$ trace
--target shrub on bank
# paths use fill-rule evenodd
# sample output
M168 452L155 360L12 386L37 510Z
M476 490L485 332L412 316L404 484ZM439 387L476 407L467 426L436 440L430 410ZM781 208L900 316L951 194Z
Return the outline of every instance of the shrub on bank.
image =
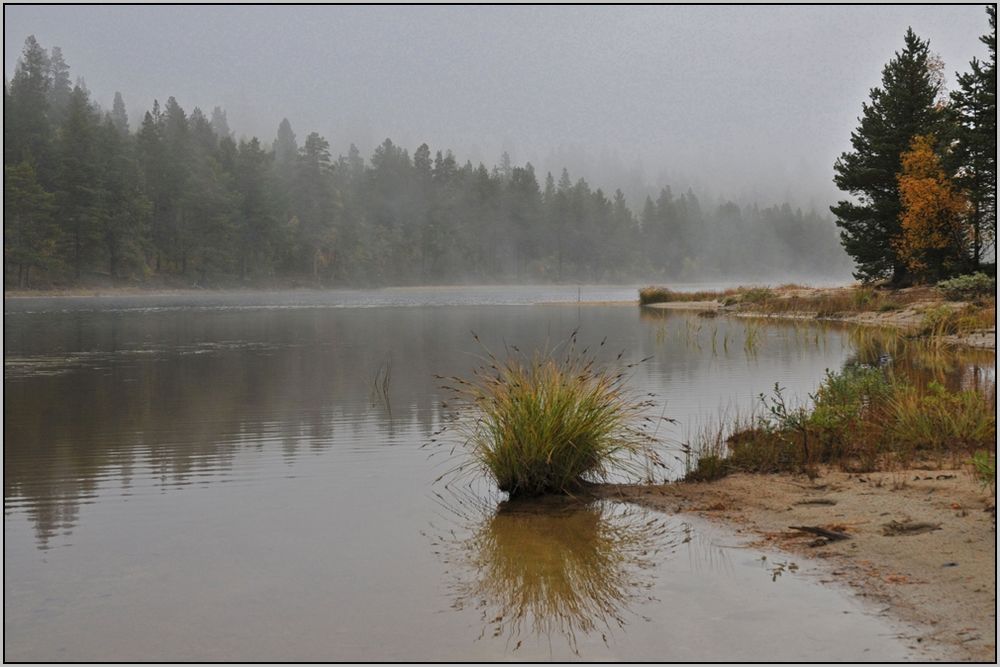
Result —
M953 392L935 381L918 387L888 375L881 369L864 366L850 366L838 373L829 372L813 398L812 409L786 407L778 386L770 397L761 396L767 415L758 416L751 424L733 428L728 439L717 436L706 438L704 465L699 461L686 478L693 481L714 479L733 471L764 473L787 471L807 471L819 463L836 464L855 469L872 470L891 461L903 464L921 456L959 456L986 447L996 447L996 417L991 399L979 391L967 390ZM725 441L724 451L717 445Z
M966 301L994 295L996 291L996 279L983 273L973 273L942 281L937 284L937 288L950 300L959 301Z

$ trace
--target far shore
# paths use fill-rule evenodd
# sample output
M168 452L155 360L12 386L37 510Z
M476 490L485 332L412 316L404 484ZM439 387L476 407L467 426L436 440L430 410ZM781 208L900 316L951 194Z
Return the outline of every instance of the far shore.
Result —
M754 303L725 303L725 295L720 294L720 298L694 301L672 301L644 304L644 308L679 310L694 310L744 318L827 321L897 329L909 334L917 334L928 309L943 307L956 310L967 307L977 309L990 323L979 329L957 334L938 336L945 343L983 349L996 349L996 323L995 310L991 315L986 308L963 302L947 301L931 288L912 288L885 292L887 299L897 298L902 302L890 310L848 310L826 313L808 309L810 305L824 300L849 299L861 288L855 286L834 288L818 287L789 286L774 289L774 303L782 304L780 308L765 309ZM807 304L799 309L795 304Z

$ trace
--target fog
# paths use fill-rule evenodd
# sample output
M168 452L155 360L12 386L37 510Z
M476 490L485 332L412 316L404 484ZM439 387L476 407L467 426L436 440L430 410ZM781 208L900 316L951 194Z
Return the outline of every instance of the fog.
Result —
M986 28L982 6L788 7L194 7L5 6L5 76L10 79L25 36L33 33L44 46L60 45L75 75L83 75L97 102L109 109L115 90L122 91L135 127L154 100L174 95L185 108L223 106L235 133L270 141L284 116L301 135L316 130L330 141L333 154L345 152L352 141L367 156L386 137L411 150L423 142L454 151L458 160L494 164L505 150L516 164L530 161L541 175L564 167L611 192L620 186L638 207L646 185L655 193L663 185L747 201L784 201L822 208L836 199L830 165L846 147L862 103L910 25L943 58L949 83L982 48L976 39Z

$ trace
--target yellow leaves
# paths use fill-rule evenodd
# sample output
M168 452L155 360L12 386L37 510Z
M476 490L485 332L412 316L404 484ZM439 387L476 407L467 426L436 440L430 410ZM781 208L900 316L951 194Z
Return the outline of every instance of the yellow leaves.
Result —
M897 175L902 209L900 217L901 235L893 241L894 249L914 273L937 273L945 262L960 258L964 250L967 234L964 220L968 205L964 196L955 190L951 181L946 175L934 150L934 138L930 134L913 137L910 150L901 155L902 172Z

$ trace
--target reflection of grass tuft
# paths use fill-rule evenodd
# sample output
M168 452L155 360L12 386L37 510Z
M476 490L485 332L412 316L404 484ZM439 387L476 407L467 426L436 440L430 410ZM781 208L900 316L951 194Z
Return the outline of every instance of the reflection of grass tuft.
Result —
M557 502L508 502L476 528L471 538L451 541L458 552L458 561L468 567L471 576L459 583L459 607L470 603L482 610L483 636L506 636L508 643L516 641L515 650L526 634L548 639L561 633L573 651L577 652L577 635L608 631L625 626L627 607L652 585L648 577L641 574L655 565L659 549L665 546L667 527L662 519L645 517L645 512L605 503L588 504L568 499Z

